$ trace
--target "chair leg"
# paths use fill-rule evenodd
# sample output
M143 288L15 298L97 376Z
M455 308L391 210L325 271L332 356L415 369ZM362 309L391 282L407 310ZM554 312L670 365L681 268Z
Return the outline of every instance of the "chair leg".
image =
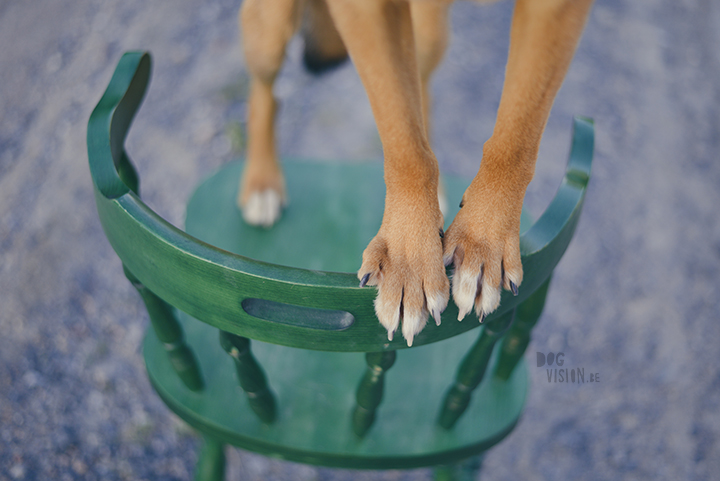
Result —
M532 330L539 319L544 307L545 302L551 278L548 278L539 288L516 308L516 319L509 331L503 340L500 349L499 361L498 359L495 375L504 380L508 380L518 362L522 358L527 347L530 341Z
M512 324L515 316L514 309L493 320L486 322L477 341L466 355L458 369L455 380L445 396L438 419L438 424L449 431L455 424L465 411L470 403L472 392L479 386L485 375L495 343L500 339Z
M212 438L206 436L200 452L195 474L195 481L223 481L225 473L225 461L224 444L216 439Z
M201 391L204 387L204 383L197 360L193 352L185 342L183 330L175 315L172 306L161 299L146 287L123 265L125 275L138 292L145 304L153 328L158 338L162 342L171 362L173 368L185 385L192 391Z
M480 471L482 463L482 455L478 455L455 464L438 466L434 470L434 481L474 481L478 479L478 475Z

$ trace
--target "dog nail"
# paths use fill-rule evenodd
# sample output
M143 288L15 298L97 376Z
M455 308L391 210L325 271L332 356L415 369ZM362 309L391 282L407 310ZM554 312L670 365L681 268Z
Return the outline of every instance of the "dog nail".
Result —
M444 238L444 232L442 228L439 229L439 234L440 238Z
M438 310L434 310L432 314L434 319L437 326L440 326L441 322L441 315L439 311Z
M388 340L391 341L393 340L395 330L389 330L388 333Z
M510 281L510 287L512 292L514 296L517 296L518 294L518 288L516 284L514 282Z
M368 273L364 275L361 280L360 283L359 287L365 287L369 279L370 275L370 273Z
M464 205L464 200L462 200L459 205L459 208L462 208Z
M481 325L484 321L485 317L486 317L484 312L481 312L479 316L479 322Z
M413 336L409 336L411 337L407 338L407 343L408 347L412 347L413 341Z

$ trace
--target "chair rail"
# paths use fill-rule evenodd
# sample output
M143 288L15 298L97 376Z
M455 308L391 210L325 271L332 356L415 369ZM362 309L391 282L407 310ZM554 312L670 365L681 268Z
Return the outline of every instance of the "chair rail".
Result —
M124 142L133 119L141 103L150 78L151 66L150 54L142 52L130 52L123 55L105 93L90 117L87 135L89 161L99 216L110 243L129 271L145 286L166 302L209 324L239 336L288 346L331 351L376 352L406 348L401 338L388 342L385 330L378 324L373 307L375 289L359 288L355 274L313 271L270 264L227 252L200 241L168 223L145 205L139 197L138 178L124 149ZM530 229L521 236L520 242L524 272L524 281L517 298L504 292L500 308L491 316L500 316L514 308L546 280L569 244L578 221L589 177L593 151L593 125L590 119L575 118L573 142L567 169L560 188L547 210ZM252 316L241 305L248 299L260 299L293 307L329 310L349 314L353 319L345 329L328 329L326 321L309 319L302 326L282 324ZM438 326L429 325L415 340L415 346L440 341L479 326L476 322L450 322L458 313L452 301L442 317L447 321Z

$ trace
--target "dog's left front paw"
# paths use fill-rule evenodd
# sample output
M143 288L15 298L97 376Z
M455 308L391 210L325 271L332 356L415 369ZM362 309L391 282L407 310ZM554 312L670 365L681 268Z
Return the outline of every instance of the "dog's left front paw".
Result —
M459 310L458 320L462 320L474 308L480 322L499 306L502 287L517 295L523 276L519 245L519 234L520 216L525 189L507 185L503 187L480 176L466 192L460 210L446 233L443 258L445 265L454 264L452 280L452 296Z

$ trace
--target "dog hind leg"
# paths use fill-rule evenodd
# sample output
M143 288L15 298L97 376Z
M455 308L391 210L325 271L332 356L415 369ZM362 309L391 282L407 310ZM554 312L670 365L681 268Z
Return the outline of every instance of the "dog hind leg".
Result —
M275 79L284 59L286 45L297 29L299 22L300 0L244 0L240 12L240 20L244 52L251 79L247 128L248 141L247 148L247 159L239 188L238 203L244 218L250 224L268 227L277 220L286 201L284 179L276 153L274 122L277 106L272 90Z
M304 47L303 62L308 71L315 74L321 74L343 64L348 58L348 53L331 17L325 0L307 0L301 28L301 32L305 43Z

